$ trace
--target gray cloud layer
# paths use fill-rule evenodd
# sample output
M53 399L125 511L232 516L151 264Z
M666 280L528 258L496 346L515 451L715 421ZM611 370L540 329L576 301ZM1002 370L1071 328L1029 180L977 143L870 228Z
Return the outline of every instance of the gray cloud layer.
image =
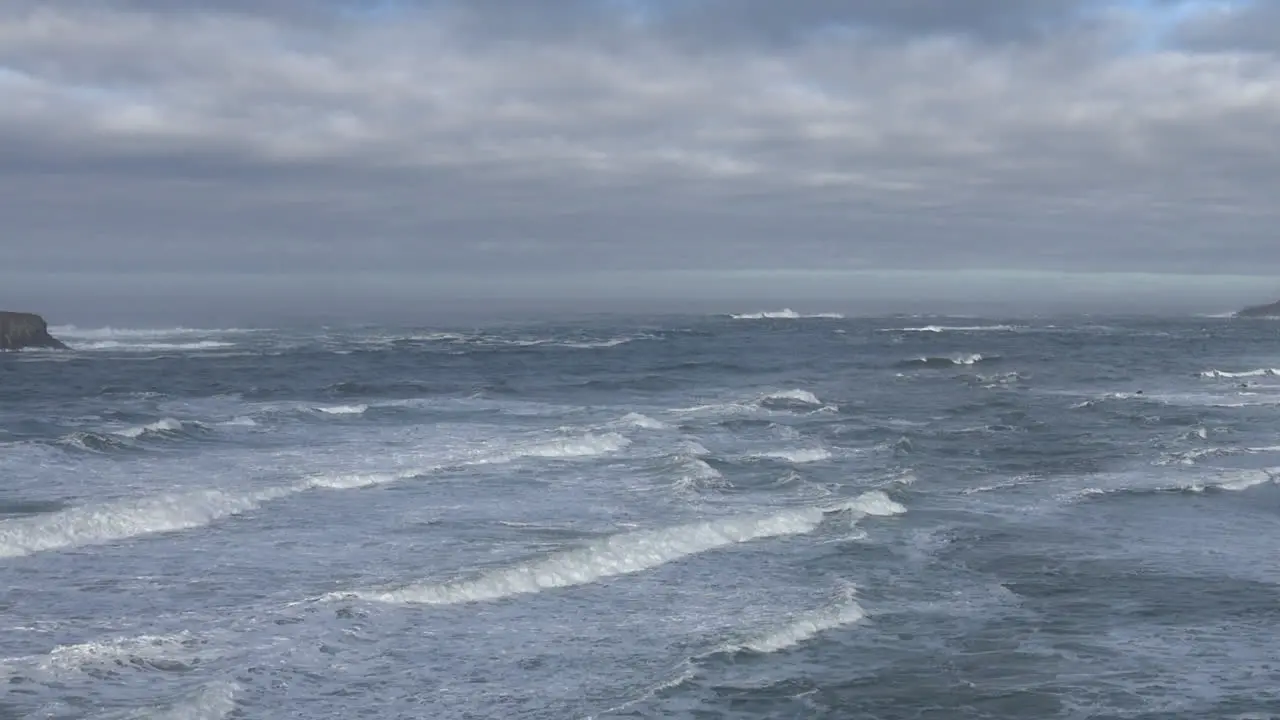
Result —
M1154 48L1152 14L1080 0L746 0L370 2L118 0L10 1L0 7L0 201L10 272L319 274L352 271L554 278L569 272L660 270L993 268L1188 273L1278 273L1280 203L1280 13L1273 4L1152 3L1182 14Z

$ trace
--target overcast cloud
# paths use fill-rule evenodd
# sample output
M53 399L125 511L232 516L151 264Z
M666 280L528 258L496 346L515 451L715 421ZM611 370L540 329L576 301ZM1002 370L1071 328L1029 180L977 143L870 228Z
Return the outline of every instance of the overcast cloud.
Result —
M8 0L0 5L0 209L7 304L132 297L130 308L184 288L204 299L253 287L256 298L365 297L454 297L459 301L502 290L508 297L645 295L650 287L706 298L804 299L820 269L831 297L856 296L851 281L884 271L1133 273L1214 276L1224 299L1267 291L1280 259L1280 2L1147 0L472 0L468 2L293 0Z

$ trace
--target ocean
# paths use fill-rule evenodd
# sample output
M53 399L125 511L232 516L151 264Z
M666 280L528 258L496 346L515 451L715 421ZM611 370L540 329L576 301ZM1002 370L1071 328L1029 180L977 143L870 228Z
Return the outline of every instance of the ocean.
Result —
M878 718L1280 718L1280 339L1275 322L1209 317L851 317L783 311L734 315L621 317L450 327L51 329L74 349L0 355L0 718Z

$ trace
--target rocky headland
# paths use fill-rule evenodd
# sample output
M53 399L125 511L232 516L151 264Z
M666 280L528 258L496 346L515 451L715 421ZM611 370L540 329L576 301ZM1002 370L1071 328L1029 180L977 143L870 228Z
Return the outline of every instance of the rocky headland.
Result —
M49 334L47 322L39 315L33 313L0 311L0 351L15 351L27 348L68 349L66 345Z

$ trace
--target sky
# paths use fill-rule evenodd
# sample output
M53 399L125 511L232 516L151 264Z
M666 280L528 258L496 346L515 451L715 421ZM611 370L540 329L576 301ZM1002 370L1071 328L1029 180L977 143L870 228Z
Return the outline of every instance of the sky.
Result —
M1280 2L1273 0L79 0L4 0L0 16L0 303L74 320L147 314L462 312L479 308L651 308L945 310L959 300L1023 308L1041 304L1224 309L1280 296Z

